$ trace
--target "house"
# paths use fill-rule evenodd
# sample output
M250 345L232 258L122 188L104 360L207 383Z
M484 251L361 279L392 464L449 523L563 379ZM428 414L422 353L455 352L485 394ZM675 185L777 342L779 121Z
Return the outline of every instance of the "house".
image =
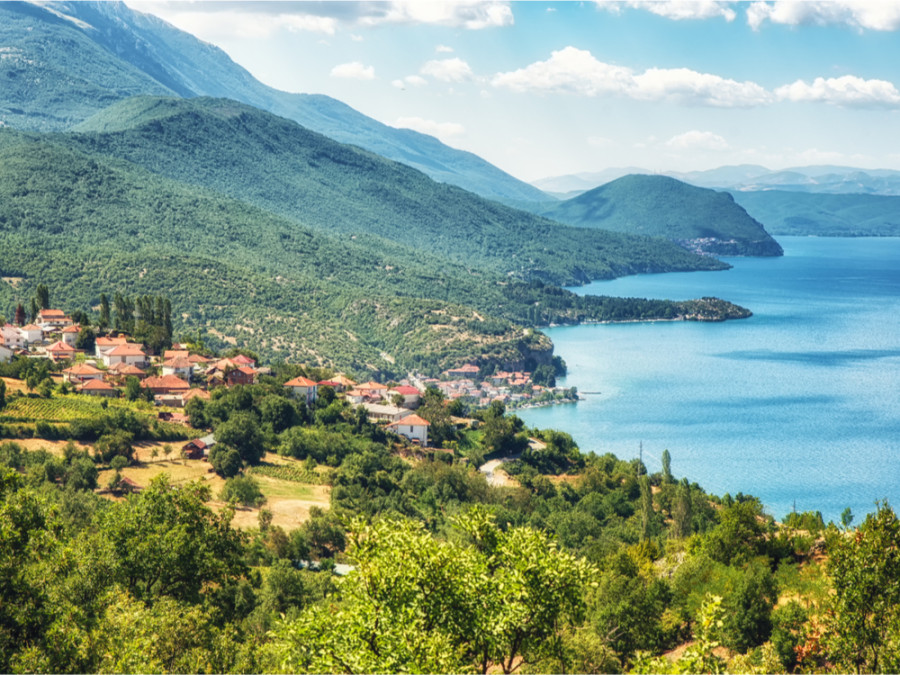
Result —
M342 392L354 388L357 383L343 374L339 374L333 377L329 380L337 385L334 387L337 392Z
M190 355L188 350L174 349L165 350L162 357L164 361L177 358L183 358L187 359Z
M193 373L193 365L186 356L176 356L163 362L161 369L162 375L174 375L190 383Z
M189 459L203 459L208 457L210 448L214 446L216 442L213 433L206 436L190 441L182 447L182 455Z
M147 365L147 357L141 345L136 343L127 343L117 345L103 354L103 361L108 368L117 363L124 363L128 365L143 366Z
M387 391L388 398L393 401L394 397L398 396L402 396L404 400L401 405L406 408L411 409L418 407L421 399L421 393L417 388L406 385L399 385Z
M155 395L178 394L182 394L190 388L190 385L182 379L172 375L147 377L140 385L150 390Z
M255 368L257 362L244 354L239 354L231 358L231 361L238 367L246 366L251 368Z
M365 402L366 396L363 392L357 389L351 389L345 393L345 397L348 402L352 404L361 404Z
M63 360L69 360L73 358L76 352L75 348L61 341L58 341L45 348L46 356L55 362Z
M107 377L118 379L123 381L130 376L136 377L139 379L144 379L147 375L147 373L139 367L125 363L120 362L110 366L107 371Z
M209 401L211 397L208 391L198 388L191 388L181 394L182 404L186 405L191 399L198 398Z
M360 390L366 397L376 397L380 398L387 392L388 386L372 381L371 381L360 384L356 385L355 389Z
M419 442L425 448L428 444L428 428L430 425L428 421L414 414L412 414L388 425L398 434L403 436L414 442Z
M203 365L210 363L212 359L211 359L199 354L190 354L188 357L189 361L196 366Z
M78 391L81 393L94 396L115 397L119 395L118 390L108 383L100 379L89 379L78 387Z
M297 377L284 383L284 387L289 390L294 398L305 400L307 405L311 405L316 401L318 392L318 385L316 382L304 377Z
M62 310L54 309L43 309L38 312L36 323L45 333L55 331L73 324L72 319L66 315Z
M24 341L29 344L39 342L43 339L43 332L39 325L32 324L27 324L29 325L23 326L18 329Z
M18 350L24 348L26 344L26 341L20 331L20 330L11 325L7 324L0 327L0 344L4 344L8 348L12 350Z
M104 376L104 372L89 364L83 363L68 368L62 371L64 381L75 384L83 384L92 380L102 380Z
M127 344L127 338L123 336L117 337L101 337L96 337L95 344L95 355L99 358L104 358L109 351L118 346Z
M3 344L0 344L0 363L7 362L11 360L14 354L13 350L9 348Z
M252 367L246 366L242 366L229 371L228 371L225 377L226 381L229 386L242 385L252 385L255 380L256 372Z
M474 379L479 373L479 367L473 364L466 364L456 368L447 369L442 375L449 378L458 379Z
M76 325L71 325L63 328L60 332L61 340L67 344L74 347L80 332L80 326Z
M408 410L391 405L385 405L373 403L363 403L362 407L366 410L369 420L373 422L383 421L394 422L401 419L409 413Z

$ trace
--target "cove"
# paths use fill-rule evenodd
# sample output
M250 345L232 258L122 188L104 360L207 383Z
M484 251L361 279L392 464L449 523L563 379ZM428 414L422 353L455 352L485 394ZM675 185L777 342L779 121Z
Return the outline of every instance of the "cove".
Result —
M588 393L576 404L519 411L527 425L570 432L584 451L636 458L641 442L648 471L659 471L662 450L670 449L673 474L687 477L715 494L745 492L759 497L772 515L780 519L792 509L821 511L826 520L838 521L842 509L850 506L858 524L879 498L900 503L900 238L839 238L783 237L784 258L728 258L734 269L723 272L699 272L629 277L573 289L579 293L680 300L712 295L743 305L755 313L750 319L715 324L683 322L586 325L545 329L569 367L569 374L558 383Z

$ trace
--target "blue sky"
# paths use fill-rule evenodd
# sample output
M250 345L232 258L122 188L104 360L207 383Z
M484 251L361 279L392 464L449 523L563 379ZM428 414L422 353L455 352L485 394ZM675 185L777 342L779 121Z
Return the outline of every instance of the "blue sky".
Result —
M522 180L630 166L659 171L688 171L742 163L761 164L772 169L823 163L900 170L900 1L727 2L670 0L654 2L484 2L416 0L409 2L175 2L128 0L129 7L156 15L222 49L264 83L287 91L327 94L386 124L428 132L454 147L473 152Z

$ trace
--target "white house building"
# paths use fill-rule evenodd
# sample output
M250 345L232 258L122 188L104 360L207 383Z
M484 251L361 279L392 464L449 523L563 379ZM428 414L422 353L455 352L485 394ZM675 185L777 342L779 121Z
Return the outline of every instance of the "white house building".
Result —
M425 448L428 444L428 428L430 425L428 421L414 414L412 414L388 425L398 434L403 436L412 441L417 441Z

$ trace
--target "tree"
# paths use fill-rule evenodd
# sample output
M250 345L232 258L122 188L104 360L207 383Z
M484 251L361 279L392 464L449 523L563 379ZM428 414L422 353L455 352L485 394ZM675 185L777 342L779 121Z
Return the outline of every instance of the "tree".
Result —
M216 473L227 479L235 476L240 472L243 467L243 463L239 451L218 441L210 450L209 461Z
M640 477L641 509L641 526L642 540L647 541L651 537L654 514L652 494L651 488L648 476L644 475Z
M296 620L282 623L269 647L267 667L284 672L460 672L474 669L484 673L494 663L507 674L560 649L562 628L571 619L579 620L583 610L585 588L594 570L584 561L559 550L546 533L526 527L501 531L485 511L473 511L457 520L457 527L467 535L467 543L442 541L431 536L419 522L386 518L368 526L361 520L354 522L348 554L356 568L340 587L342 603L330 608L313 606Z
M671 456L669 450L665 449L662 454L661 458L662 466L662 481L667 484L672 482L671 463Z
M124 458L126 462L130 462L133 456L133 433L118 429L102 435L97 441L94 448L96 458L102 462L111 462L115 457L120 456Z
M131 401L138 400L142 396L140 380L134 376L128 376L125 381L124 396L126 400Z
M26 323L26 315L24 307L21 303L18 303L16 307L14 317L14 321L17 325L22 326Z
M235 476L227 479L220 495L222 500L239 504L250 507L258 507L265 503L266 499L261 490L257 481L249 476Z
M259 421L255 414L247 411L236 411L228 419L216 428L215 435L217 443L226 445L237 450L241 459L249 464L255 464L259 462L265 453L265 440L259 426Z
M4 380L0 377L0 411L4 408L6 404L6 384Z
M248 572L242 560L242 534L230 526L231 514L229 510L217 514L204 504L210 499L209 487L196 482L174 488L163 473L152 480L146 489L110 509L99 511L99 528L113 562L113 576L132 597L152 605L167 595L178 601L197 603L206 598L214 599L220 590L236 582Z
M34 322L38 319L39 307L36 299L32 297L30 307L30 311L31 321Z
M829 602L824 640L832 660L841 667L851 668L857 672L900 672L900 537L900 521L888 503L879 503L876 512L868 515L857 531L849 536L835 537L830 548L827 568L833 582L834 592Z
M36 291L36 300L41 309L50 309L49 288L44 284L38 284Z
M677 486L672 512L673 524L670 532L673 537L679 539L690 536L692 532L692 502L691 489L686 477Z
M108 329L110 325L110 306L108 297L105 293L101 293L100 300L100 317L98 323L98 327L102 330Z

